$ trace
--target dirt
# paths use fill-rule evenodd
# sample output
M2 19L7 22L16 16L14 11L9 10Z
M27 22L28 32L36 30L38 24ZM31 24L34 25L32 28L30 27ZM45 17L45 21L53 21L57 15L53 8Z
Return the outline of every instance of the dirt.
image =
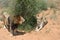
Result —
M29 33L27 33L23 35L11 36L11 35L10 31L9 33L7 29L2 27L1 29L0 27L0 40L60 40L60 10L55 10L55 11L52 9L48 9L50 10L42 11L46 14L44 14L48 21L47 25L45 25L43 29L38 32L34 31L33 31ZM0 22L0 24L4 24L2 23ZM42 13L43 12L41 12L41 13Z

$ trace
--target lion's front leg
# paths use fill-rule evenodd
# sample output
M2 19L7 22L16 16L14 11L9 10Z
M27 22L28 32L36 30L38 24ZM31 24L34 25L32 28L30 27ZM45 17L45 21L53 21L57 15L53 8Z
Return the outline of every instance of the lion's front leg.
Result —
M15 23L11 24L10 25L10 31L14 37L15 34L16 36L17 34L17 24L13 24Z

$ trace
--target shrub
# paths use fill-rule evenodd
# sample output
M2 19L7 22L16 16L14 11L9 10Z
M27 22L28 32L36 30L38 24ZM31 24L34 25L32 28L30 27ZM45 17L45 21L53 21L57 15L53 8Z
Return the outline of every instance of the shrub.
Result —
M48 9L47 8L47 6L45 0L15 0L15 3L14 0L13 1L11 0L12 4L10 4L9 9L12 14L13 12L13 15L20 15L25 18L25 22L21 25L18 26L19 29L28 31L29 29L29 31L35 28L36 22L37 22L35 16L33 15L36 15L39 11L44 10Z

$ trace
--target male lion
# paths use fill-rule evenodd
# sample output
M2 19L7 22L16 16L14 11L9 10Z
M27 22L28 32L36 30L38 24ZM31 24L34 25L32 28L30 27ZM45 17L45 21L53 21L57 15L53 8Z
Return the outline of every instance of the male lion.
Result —
M8 30L10 32L14 35L18 33L15 32L17 31L16 29L20 23L21 25L25 20L22 16L18 15L10 16L12 15L10 15L6 12L3 13L3 14L5 18L4 21L5 26Z

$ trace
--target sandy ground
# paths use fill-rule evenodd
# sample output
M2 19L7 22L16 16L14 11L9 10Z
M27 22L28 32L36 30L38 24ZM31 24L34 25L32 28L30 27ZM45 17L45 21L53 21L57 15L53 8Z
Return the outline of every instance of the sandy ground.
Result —
M0 40L60 40L60 11L58 10L57 9L54 15L54 11L52 9L50 10L45 11L46 14L43 15L47 15L46 17L48 21L48 24L44 26L44 28L38 32L34 31L33 31L29 33L27 33L23 35L12 36L9 34L12 34L8 32L6 28L0 28ZM47 13L48 13L49 14L47 14Z

